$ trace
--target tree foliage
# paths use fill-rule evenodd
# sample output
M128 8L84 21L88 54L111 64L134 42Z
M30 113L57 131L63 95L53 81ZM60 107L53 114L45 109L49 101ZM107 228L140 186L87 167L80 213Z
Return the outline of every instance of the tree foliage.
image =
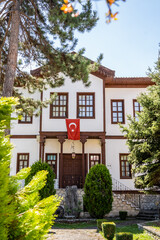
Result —
M25 113L32 115L35 109L37 109L41 106L46 106L46 103L41 103L41 101L35 101L32 99L26 99L12 86L20 86L26 89L33 94L36 90L41 91L49 87L55 87L60 86L64 83L64 79L62 73L71 78L73 82L80 80L87 86L89 84L88 77L90 71L94 71L98 65L94 64L91 64L91 61L82 57L84 49L80 50L76 55L72 53L77 43L77 40L74 35L75 31L83 32L91 30L95 25L97 21L96 13L92 11L92 6L91 1L84 2L78 2L81 6L81 12L78 17L74 17L61 11L63 0L46 0L42 1L38 0L35 1L31 0L24 1L16 0L1 0L0 4L0 58L1 62L0 67L0 91L3 87L3 96L9 96L13 95L19 97L19 108L21 107ZM36 76L33 76L26 72L24 72L24 68L31 63L41 67L40 75ZM18 54L18 62L17 59L17 52Z
M20 188L18 181L24 179L30 174L30 168L25 168L20 171L16 176L9 176L10 168L11 151L12 147L8 136L5 136L5 129L9 127L11 118L11 114L15 109L15 105L18 103L16 99L12 98L1 98L0 101L0 172L1 170L0 179L0 239L7 240L29 240L46 239L46 235L51 227L55 218L54 214L60 203L60 199L55 196L51 195L51 196L40 201L39 191L45 186L48 172L44 170L38 172L32 179L29 184L24 187L25 188Z
M31 170L29 175L28 176L25 180L25 184L27 185L32 179L38 171L45 170L48 172L47 177L46 183L44 187L41 189L39 193L40 193L41 199L48 197L51 195L54 195L56 192L54 188L54 182L55 184L54 178L55 180L55 175L53 171L50 166L46 163L42 163L39 161L37 162L36 162L31 166Z
M4 132L6 127L8 128L11 118L11 114L13 110L13 107L17 102L18 101L12 98L8 99L4 98L1 98L0 101L0 239L6 240L8 235L8 230L9 226L13 221L15 217L15 207L12 196L9 192L10 186L10 181L9 177L10 169L9 170L11 156L11 152L12 146L7 135L6 137Z
M112 208L113 197L112 196L112 182L111 177L109 171L104 164L98 164L90 168L89 172L86 177L85 182L84 189L84 193L85 193L83 198L84 204L89 213L90 213L91 217L99 218L99 219L104 217L104 215L110 212Z
M138 102L139 102L143 109L140 113L137 112L138 117L138 121L137 121L129 115L129 123L127 127L122 127L126 137L127 137L127 143L129 147L130 154L129 159L132 165L133 172L136 173L135 177L135 187L142 189L148 189L153 190L160 187L160 126L160 61L158 61L154 71L149 74L151 78L155 85L148 87L146 92L141 94L138 98Z

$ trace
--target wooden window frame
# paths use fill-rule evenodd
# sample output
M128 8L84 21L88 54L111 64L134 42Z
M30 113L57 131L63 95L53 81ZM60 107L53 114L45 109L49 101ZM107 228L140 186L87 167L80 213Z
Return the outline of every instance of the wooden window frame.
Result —
M100 153L90 153L89 156L89 170L91 167L91 156L99 156L99 163L100 165L101 155ZM98 161L97 159L96 161Z
M17 153L17 172L21 171L19 169L19 163L20 161L19 156L22 155L27 155L28 157L28 159L24 161L27 161L27 167L29 167L29 153ZM23 161L22 159L21 161Z
M46 153L45 160L46 158L46 163L48 163L47 156L50 155L55 155L56 156L56 160L48 160L51 161L55 161L55 178L57 178L57 153ZM49 163L48 165L50 165Z
M53 104L50 104L50 119L64 119L68 118L68 92L53 92L49 94L52 95L56 93L58 96L63 95L67 96L66 97L66 107L65 105L66 109L66 116L60 116L60 110L57 112L59 112L59 116L53 116L53 108ZM54 105L54 106L58 107L62 107L64 105Z
M77 95L77 118L82 119L95 119L95 92L78 92ZM92 105L88 105L88 107L90 106L91 107L92 106L93 108L93 116L89 117L87 116L81 117L83 116L79 116L79 106L82 106L86 108L87 106L87 105L83 105L79 105L79 96L83 96L81 95L89 96L87 95L92 95L93 97L93 105Z
M18 124L32 124L32 121L33 120L32 116L28 116L29 115L25 114L25 116L22 116L25 118L25 121L18 120ZM30 117L32 119L30 121L27 121L27 119L26 121L27 117Z
M131 176L126 176L122 176L122 168L121 163L122 161L127 162L126 160L121 160L121 156L127 156L130 154L128 153L120 153L119 156L120 170L120 179L132 179L132 178L132 173L131 171L132 167L130 163L130 174ZM126 163L125 165L125 175L126 175Z
M125 124L125 116L124 111L125 113L124 103L124 99L111 99L111 124L116 124L120 123L121 124ZM112 103L114 102L118 102L116 103L121 102L122 102L122 111L120 111L116 110L118 111L113 111L113 108ZM113 113L116 112L117 112L117 115L118 113L119 112L123 114L122 115L123 121L121 122L118 121L118 115L117 116L117 122L113 122Z
M136 117L136 112L141 112L140 107L141 109L140 103L136 100L138 99L133 99L133 117L137 118ZM138 106L139 110L137 111L135 111L135 103L136 101L139 105Z

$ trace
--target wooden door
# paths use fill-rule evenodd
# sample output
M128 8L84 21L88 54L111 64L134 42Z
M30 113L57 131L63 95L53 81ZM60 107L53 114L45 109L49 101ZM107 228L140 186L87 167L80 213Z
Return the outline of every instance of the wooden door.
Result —
M77 185L78 188L82 188L83 187L82 184L82 154L76 154L76 155L75 159L72 159L72 155L70 154L63 154L63 170L62 183L62 187L65 188L67 186Z

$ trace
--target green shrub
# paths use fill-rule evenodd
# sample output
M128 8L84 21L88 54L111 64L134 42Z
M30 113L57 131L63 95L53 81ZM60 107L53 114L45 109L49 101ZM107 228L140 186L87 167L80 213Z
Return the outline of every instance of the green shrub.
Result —
M120 232L122 233L117 233L116 236L116 240L133 240L133 235L134 234L130 233Z
M108 240L112 240L114 237L115 232L116 228L116 224L113 222L110 222L106 223L102 223L102 229L104 237L108 239Z
M97 229L98 231L102 231L102 223L104 222L108 222L108 220L106 219L97 219Z
M126 220L127 216L128 212L127 214L127 211L119 211L119 216L121 220Z
M92 217L96 218L101 219L105 216L104 215L110 212L112 208L113 197L112 196L112 182L111 177L109 171L104 164L98 164L90 168L89 172L86 177L85 181L84 190L84 194L83 198L84 204L87 210L91 216Z
M25 180L25 185L27 185L32 179L38 171L45 170L48 172L47 177L46 185L39 191L41 198L41 199L51 196L49 195L54 195L56 192L54 188L54 183L55 175L53 171L50 166L46 163L42 163L39 161L37 162L36 162L31 166L31 170L29 175Z
M12 222L15 218L16 213L14 204L12 200L12 195L9 190L10 188L10 179L9 175L10 171L10 166L11 152L12 146L10 142L9 136L5 136L5 129L10 127L11 114L13 111L13 106L17 104L17 100L13 98L0 98L0 239L6 240L8 239L8 235L9 227Z

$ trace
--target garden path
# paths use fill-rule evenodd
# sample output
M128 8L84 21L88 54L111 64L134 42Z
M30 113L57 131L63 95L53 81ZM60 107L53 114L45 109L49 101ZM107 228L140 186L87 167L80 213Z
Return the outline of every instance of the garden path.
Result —
M100 234L99 232L98 234L96 229L51 229L48 236L47 240L104 240L104 239Z

